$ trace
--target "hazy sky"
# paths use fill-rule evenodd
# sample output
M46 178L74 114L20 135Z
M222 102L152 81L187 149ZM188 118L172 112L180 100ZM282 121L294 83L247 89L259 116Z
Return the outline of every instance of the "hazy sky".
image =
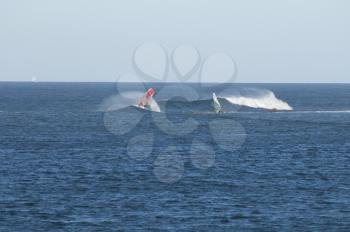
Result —
M191 44L197 47L203 57L217 51L227 52L233 56L239 68L238 82L350 82L350 0L216 0L123 0L0 0L0 81L28 81L35 75L39 81L114 81L117 76L125 72L132 72L131 56L136 46L146 42L153 42L161 44L169 51L181 44Z

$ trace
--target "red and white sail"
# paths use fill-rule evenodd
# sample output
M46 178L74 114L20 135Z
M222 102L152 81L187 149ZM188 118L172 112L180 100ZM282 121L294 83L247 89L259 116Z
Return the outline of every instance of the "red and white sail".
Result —
M155 92L153 88L149 88L144 95L144 97L143 95L139 101L138 106L144 108L150 106L153 99L153 94L154 96Z

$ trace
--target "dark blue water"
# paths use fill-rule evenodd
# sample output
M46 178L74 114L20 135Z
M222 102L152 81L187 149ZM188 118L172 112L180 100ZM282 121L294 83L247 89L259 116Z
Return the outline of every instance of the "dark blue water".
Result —
M329 231L350 231L350 85L290 84L252 84L239 86L272 90L277 97L295 108L292 112L274 112L238 107L219 115L203 112L205 101L181 104L177 102L160 105L170 111L156 114L130 108L107 112L101 112L101 104L116 92L115 84L87 83L0 83L0 231ZM161 124L165 119L158 115L165 115L167 121L177 126L165 131ZM191 124L184 126L187 120L195 120L196 126L194 130L186 132ZM195 89L201 94L211 94L209 89ZM135 120L135 115L143 115L128 129L130 121ZM164 85L158 84L153 86L158 92ZM184 112L177 110L183 106ZM114 127L108 123L118 123Z

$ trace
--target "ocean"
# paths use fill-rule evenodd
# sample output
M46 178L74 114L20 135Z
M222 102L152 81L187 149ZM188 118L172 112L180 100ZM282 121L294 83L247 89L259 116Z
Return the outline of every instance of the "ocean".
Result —
M0 82L0 231L350 231L350 84L221 84L171 84L149 83L143 88L153 87L156 91L153 111L146 111L135 107L140 90L140 83L38 83ZM224 112L218 114L212 113L211 96L214 91L218 97Z

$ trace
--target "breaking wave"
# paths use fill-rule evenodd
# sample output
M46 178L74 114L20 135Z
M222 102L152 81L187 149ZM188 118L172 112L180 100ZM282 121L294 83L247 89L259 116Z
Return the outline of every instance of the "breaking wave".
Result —
M294 110L288 103L282 100L278 99L272 91L268 90L250 88L238 89L218 93L218 98L224 109L228 111L246 111L250 109L260 109L284 111ZM159 104L155 99L157 95L150 102L150 110L155 112L168 111L185 112L212 111L212 99L209 97L190 101L180 100L177 97L164 100L159 100ZM114 95L104 100L99 107L99 111L113 111L137 105L138 100L145 94L141 92L125 92L118 95Z
M288 103L281 100L277 98L273 92L269 90L265 90L257 89L249 88L251 89L245 89L241 91L236 91L235 95L223 96L223 98L224 98L231 103L236 105L245 106L253 108L259 108L271 110L293 110L293 109Z

